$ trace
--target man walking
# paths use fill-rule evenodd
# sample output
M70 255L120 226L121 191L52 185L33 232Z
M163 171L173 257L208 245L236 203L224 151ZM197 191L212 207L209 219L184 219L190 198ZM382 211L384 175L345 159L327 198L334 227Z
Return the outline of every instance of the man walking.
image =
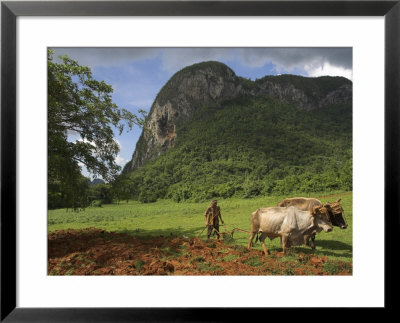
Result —
M205 225L208 226L207 238L209 239L213 230L216 229L217 239L221 238L220 237L219 232L219 219L221 219L222 224L224 224L223 220L222 220L220 208L217 204L217 200L213 200L210 205L206 210L204 214L205 221Z

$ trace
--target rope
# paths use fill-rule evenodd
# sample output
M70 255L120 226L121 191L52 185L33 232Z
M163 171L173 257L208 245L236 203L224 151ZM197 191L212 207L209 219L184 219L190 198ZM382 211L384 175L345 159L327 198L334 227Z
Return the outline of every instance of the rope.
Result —
M232 231L232 233L235 231L240 231L245 233L249 233L249 234L252 232L238 228L234 228Z
M203 232L205 228L207 228L208 225L206 225L197 237L198 239Z
M213 226L213 230L216 230L214 231L221 235L226 234L230 234L233 238L233 233L236 231L244 232L245 233L249 233L249 234L252 232L238 228L232 228L234 229L230 231L220 232L214 227Z

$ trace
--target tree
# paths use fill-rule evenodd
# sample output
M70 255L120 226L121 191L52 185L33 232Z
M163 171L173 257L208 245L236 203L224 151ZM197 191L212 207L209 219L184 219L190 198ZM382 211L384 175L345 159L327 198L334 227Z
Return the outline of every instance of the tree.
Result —
M143 110L139 111L142 116L138 117L125 109L119 108L112 100L112 87L103 81L94 80L89 67L81 66L77 62L65 56L59 56L60 62L54 62L53 57L53 52L49 49L48 54L48 180L49 188L56 187L66 203L65 207L76 206L77 199L70 195L82 182L81 168L84 164L88 172L96 176L100 176L107 181L113 180L121 169L114 161L119 151L119 146L114 137L113 126L121 134L127 125L130 131L134 125L143 125L145 114ZM71 135L79 136L78 140L74 141L68 140Z

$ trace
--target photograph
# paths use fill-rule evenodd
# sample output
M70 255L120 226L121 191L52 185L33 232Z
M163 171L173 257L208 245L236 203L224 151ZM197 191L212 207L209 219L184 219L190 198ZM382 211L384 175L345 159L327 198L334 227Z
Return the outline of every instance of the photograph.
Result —
M295 312L312 308L396 309L390 290L396 285L393 262L397 251L398 211L393 209L399 196L399 105L400 1L317 0L313 1L135 1L37 1L9 0L1 2L1 241L0 322L120 322L233 321L243 313ZM213 287L217 296L209 296Z
M353 47L47 47L47 276L121 275L126 276L353 276Z
M307 308L397 309L391 291L397 280L392 273L397 249L398 211L394 209L399 196L399 105L400 1L317 0L313 1L84 1L39 1L7 0L1 2L1 243L0 322L119 322L234 321L239 314L285 312L285 317ZM210 296L209 288L214 288L217 296Z

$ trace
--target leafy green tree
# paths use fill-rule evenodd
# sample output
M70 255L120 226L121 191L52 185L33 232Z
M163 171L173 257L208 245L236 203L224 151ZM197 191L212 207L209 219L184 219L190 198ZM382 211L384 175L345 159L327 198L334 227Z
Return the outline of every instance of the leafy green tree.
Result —
M119 151L119 145L114 138L113 126L121 134L127 126L130 130L135 125L142 126L144 119L144 111L140 111L141 116L139 117L124 109L119 108L112 100L112 87L103 81L94 80L89 67L81 66L77 62L65 56L59 56L60 62L53 61L53 52L49 49L48 54L48 186L56 191L49 192L49 207L53 205L50 196L64 196L58 201L64 201L62 207L68 207L80 205L85 206L76 196L74 192L82 181L81 168L84 164L88 172L96 176L100 176L107 181L113 180L121 169L116 163L115 159ZM80 138L74 142L67 139L72 135Z
M101 201L101 203L107 204L112 203L115 194L110 184L97 184L95 185L90 185L87 191L87 192L90 204L91 203L96 200Z

